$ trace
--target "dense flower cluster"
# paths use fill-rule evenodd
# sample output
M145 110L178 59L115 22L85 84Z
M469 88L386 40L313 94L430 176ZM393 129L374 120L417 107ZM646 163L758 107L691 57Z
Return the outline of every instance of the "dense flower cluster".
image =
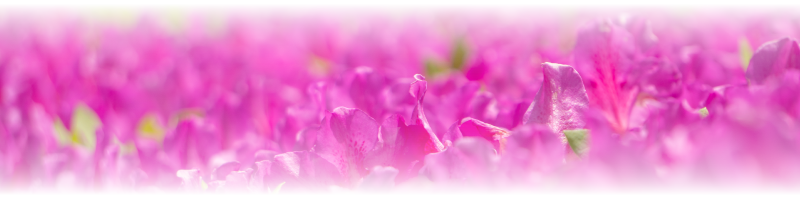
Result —
M796 185L800 180L800 51L800 21L778 17L717 18L711 15L689 20L667 15L579 17L569 20L553 17L512 19L468 15L450 18L398 19L386 17L370 17L352 21L336 18L229 18L219 25L201 17L164 27L156 18L144 18L128 24L91 23L85 19L7 20L0 27L0 187L6 190L49 189L107 190L118 189L212 192L271 192L352 190L373 191L435 188L518 189L558 187L593 187L684 186L689 183L725 186Z

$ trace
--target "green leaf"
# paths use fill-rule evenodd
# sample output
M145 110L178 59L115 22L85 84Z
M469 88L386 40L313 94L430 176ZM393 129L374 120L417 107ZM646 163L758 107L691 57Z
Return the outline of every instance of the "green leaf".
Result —
M468 52L468 48L466 42L462 39L460 39L455 42L450 54L450 68L454 69L459 70L463 69L466 62Z
M59 145L67 145L72 144L71 139L72 135L70 131L68 130L60 119L61 118L56 118L54 122L54 134L55 138Z
M708 116L709 114L709 112L707 108L706 107L702 107L704 108L699 109L698 112L702 119L703 118L704 118Z
M160 124L156 115L154 114L146 114L140 121L138 125L138 135L141 137L155 140L159 142L163 140L165 133L165 128Z
M425 68L425 73L426 77L434 77L447 71L446 65L441 62L431 59L426 59L424 64Z
M580 156L584 154L588 151L589 147L589 131L586 129L577 129L575 130L564 130L563 132L571 149L578 155Z
M279 186L275 187L275 190L271 191L273 192L269 194L271 195L278 195L278 192L281 192L281 187L283 187L283 184L287 183L285 182L282 183L277 185Z
M94 149L96 145L96 131L101 127L101 122L98 116L92 109L87 106L83 104L79 104L75 109L72 117L72 121L71 128L73 136L73 141L82 146L86 147L90 149Z
M739 40L739 52L741 64L744 71L746 71L753 54L753 50L749 43L747 39L743 38L742 38L740 39Z

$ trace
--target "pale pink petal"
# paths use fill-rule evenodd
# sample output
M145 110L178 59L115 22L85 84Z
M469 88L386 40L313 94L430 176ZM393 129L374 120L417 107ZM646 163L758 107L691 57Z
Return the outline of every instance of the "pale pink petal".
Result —
M344 174L349 181L354 181L367 174L367 169L364 163L365 158L374 147L378 141L379 124L364 112L358 109L341 107L337 107L327 118L322 131L318 136L316 145L314 149L320 156L333 164L339 169L340 173Z
M477 137L485 139L487 141L489 141L498 152L503 153L506 141L506 137L510 135L509 131L503 128L497 127L487 123L469 117L461 120L459 124L457 133L460 133L460 137ZM458 136L454 136L457 138L453 138L452 142L456 142Z
M430 133L435 135L431 128L425 115L425 110L424 112L422 104L426 91L427 93L427 82L425 79L425 77L419 74L414 75L415 81L411 83L411 87L410 87L409 91L412 97L416 98L416 105L412 113L411 118L409 122L410 125L422 125Z
M182 179L182 184L184 189L189 190L201 190L202 188L201 184L202 180L202 178L199 170L195 169L192 169L188 170L178 170L176 174L177 176L178 177Z
M749 81L753 83L763 83L768 77L776 75L781 75L784 71L789 69L800 70L800 48L797 41L791 38L784 38L768 42L759 47L757 51L753 55L751 59L746 72L746 76Z
M375 166L370 170L370 174L364 177L362 181L359 186L359 189L370 191L384 190L393 188L395 184L395 178L399 171L392 167Z
M371 166L381 165L384 166L391 166L398 170L397 182L401 182L416 175L421 165L415 165L415 163L422 161L425 155L442 151L442 149L437 148L437 138L425 130L423 126L419 125L406 125L405 121L400 115L394 115L385 120L381 127L381 142L380 146L370 153L368 159Z
M281 154L275 156L275 161L272 165L271 170L270 179L267 183L268 187L274 187L283 182L285 182L284 188L295 188L304 189L325 187L342 183L343 177L336 167L332 164L315 153L303 151L297 152L289 152Z
M227 175L234 171L238 171L240 169L241 165L239 162L235 161L231 161L223 164L213 170L211 178L212 182L214 180L224 180Z
M630 83L628 73L637 70L633 59L638 53L635 49L635 39L623 28L609 20L599 20L587 24L579 29L575 43L574 56L575 68L582 78L584 85L592 106L600 108L607 119L617 133L626 133L629 128L629 115L638 91L637 83Z
M270 178L271 173L272 161L268 160L261 160L263 161L258 161L254 163L255 167L254 171L251 173L249 186L252 188L257 190L264 189L265 183L267 182L266 179Z
M588 107L589 102L583 82L580 75L570 66L551 63L542 64L544 76L544 81L535 98L534 102L530 105L523 118L524 124L544 124L548 126L555 132L559 132L566 130L582 128L585 124L581 111Z
M225 177L225 187L224 185L226 195L247 195L247 172L243 171L233 171Z

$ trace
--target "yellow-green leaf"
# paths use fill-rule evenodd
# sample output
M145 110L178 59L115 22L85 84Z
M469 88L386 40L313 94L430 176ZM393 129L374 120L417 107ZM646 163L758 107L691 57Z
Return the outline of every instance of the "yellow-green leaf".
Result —
M704 108L699 109L698 112L702 119L703 118L704 118L708 116L709 114L709 112L707 108L706 107L702 107Z
M741 38L739 41L739 52L741 64L744 71L746 71L753 54L753 50L748 41L746 38Z
M287 183L285 182L282 183L277 185L279 186L275 187L275 191L274 189L270 195L278 195L279 192L281 192L281 187L283 187L283 184Z
M578 155L580 156L587 152L589 147L589 134L587 129L578 129L574 130L564 130L563 132L571 149Z
M445 64L439 61L432 59L426 59L424 64L425 70L425 76L428 77L434 77L441 74L445 73L448 70Z
M200 179L200 183L201 187L203 190L207 190L208 189L208 185L203 181L202 176Z
M158 117L154 114L146 114L140 121L138 125L138 134L140 137L152 139L160 142L163 140L165 133L164 127L158 122Z
M171 117L169 121L169 127L171 128L175 128L179 122L192 117L201 117L205 116L205 114L203 110L195 108L187 108L189 109L184 109L180 111Z
M71 140L72 136L72 134L64 125L60 118L56 118L54 121L54 134L55 138L59 145L68 145L72 144Z
M467 59L468 49L466 42L462 39L460 39L455 42L450 54L450 67L453 69L459 70L463 69Z
M73 135L72 137L76 144L86 147L90 149L94 149L96 145L96 132L102 125L100 120L96 113L92 109L85 105L80 104L76 107L72 116L71 125L70 129Z

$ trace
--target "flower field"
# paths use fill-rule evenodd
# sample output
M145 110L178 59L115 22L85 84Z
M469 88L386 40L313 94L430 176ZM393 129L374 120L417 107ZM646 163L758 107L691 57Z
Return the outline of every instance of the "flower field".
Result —
M800 182L800 45L800 18L787 14L763 13L731 16L717 13L679 14L666 12L615 13L547 12L517 15L444 13L424 15L355 14L262 15L184 15L177 17L146 15L59 15L39 17L9 15L0 19L0 187L4 191L62 190L69 191L171 191L197 193L285 193L351 191L525 191L555 188L687 188L694 187L733 188L796 188Z

